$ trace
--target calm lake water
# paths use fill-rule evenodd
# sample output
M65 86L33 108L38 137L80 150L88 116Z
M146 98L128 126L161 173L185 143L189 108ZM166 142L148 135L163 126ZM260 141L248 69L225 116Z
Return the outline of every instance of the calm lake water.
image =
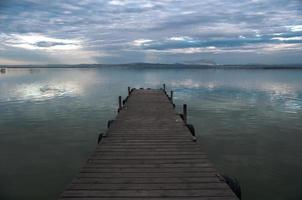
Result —
M175 100L178 110L183 103L188 103L189 122L194 124L199 140L205 147L210 159L221 173L237 177L242 186L243 200L298 200L302 199L302 87L302 70L230 70L202 69L128 69L115 68L111 69L10 69L0 75L0 200L55 200L74 176L96 146L98 134L106 129L106 121L115 117L117 106L117 96L127 96L127 86L160 88L163 82L174 91Z

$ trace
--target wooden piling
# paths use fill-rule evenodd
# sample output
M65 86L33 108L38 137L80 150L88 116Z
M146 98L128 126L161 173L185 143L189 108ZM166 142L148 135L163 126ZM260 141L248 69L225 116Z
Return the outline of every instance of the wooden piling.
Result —
M122 107L122 97L120 95L118 99L119 105L119 111Z
M183 104L183 120L186 125L187 123L187 104Z
M128 96L130 96L131 90L130 86L129 88L128 86Z

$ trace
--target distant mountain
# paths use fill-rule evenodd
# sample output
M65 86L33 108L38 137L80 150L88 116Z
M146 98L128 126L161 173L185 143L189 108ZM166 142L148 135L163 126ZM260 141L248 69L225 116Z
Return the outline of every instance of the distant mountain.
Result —
M194 65L217 65L215 61L206 59L199 59L201 60L186 61L183 62L183 64Z
M114 64L88 64L68 65L60 64L38 65L0 65L1 73L5 73L5 68L112 68L121 68L125 69L129 68L134 69L179 69L183 68L188 69L302 69L302 64L281 64L277 65L267 64L230 64L224 65L216 64L214 61L202 59L204 60L192 61L186 61L188 62L169 64L165 63L136 63Z

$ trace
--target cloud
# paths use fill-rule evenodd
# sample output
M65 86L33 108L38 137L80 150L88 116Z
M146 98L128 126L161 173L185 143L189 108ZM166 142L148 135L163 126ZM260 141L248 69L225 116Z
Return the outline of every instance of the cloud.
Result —
M109 1L109 4L117 6L123 6L127 4L126 1L116 0L113 0Z
M302 32L302 25L291 25L293 26L288 26L292 32Z
M61 62L71 62L68 55L83 59L75 59L79 62L106 62L110 63L134 61L146 61L150 59L163 62L173 62L181 58L179 54L183 53L182 59L189 60L219 54L220 56L218 60L227 62L231 58L238 56L238 52L246 52L253 53L253 58L258 59L260 53L266 53L268 48L263 48L270 46L283 52L282 55L287 56L302 53L299 47L301 43L302 31L302 4L300 0L245 0L241 1L229 0L224 1L214 0L197 1L193 0L161 0L157 1L147 0L109 0L105 1L85 0L79 1L67 0L63 2L59 0L48 1L42 0L12 0L8 1L1 1L0 16L0 48L12 53L12 49L22 49L30 54L34 52L45 55L50 58L44 62L52 62L56 59ZM66 56L65 60L60 56L62 50ZM191 53L197 57L190 57ZM5 60L9 60L8 54ZM300 51L294 53L289 51Z
M297 43L302 42L302 36L299 36L295 37L273 37L272 40L287 41L293 41Z
M51 47L55 46L66 45L66 43L53 42L41 41L34 44L38 47Z
M193 41L191 37L185 36L176 36L174 37L170 37L169 40L176 41L189 41L187 42L192 41Z
M65 63L68 64L91 63L95 63L95 57L105 57L110 54L100 51L91 51L84 49L82 45L82 41L78 39L65 39L50 37L45 35L33 33L27 34L5 34L1 33L0 36L0 41L3 46L0 50L0 62L11 64L21 64L22 62L25 64L46 64L50 63L61 64Z
M167 51L180 53L182 52L186 54L191 53L212 52L218 51L217 52L223 48L224 51L230 50L230 52L237 48L238 50L247 51L244 47L248 46L252 46L257 47L265 45L273 45L283 47L288 50L293 48L286 48L289 46L296 46L294 45L285 45L288 44L297 44L298 47L302 42L302 32L296 32L298 36L291 36L291 34L278 34L278 37L274 34L263 35L257 34L251 37L239 35L238 37L220 37L211 39L195 38L190 37L186 36L178 36L172 37L157 41L146 39L137 40L133 41L133 45L142 49L147 50L155 50L169 52ZM277 49L283 50L285 49L279 48L274 48ZM263 48L258 48L259 51Z
M53 38L40 34L31 33L29 34L11 34L9 35L5 34L1 34L0 36L0 40L2 40L3 41L5 45L9 46L22 48L31 50L35 49L46 50L50 51L53 50L70 50L77 49L81 48L81 41L77 40L63 39Z

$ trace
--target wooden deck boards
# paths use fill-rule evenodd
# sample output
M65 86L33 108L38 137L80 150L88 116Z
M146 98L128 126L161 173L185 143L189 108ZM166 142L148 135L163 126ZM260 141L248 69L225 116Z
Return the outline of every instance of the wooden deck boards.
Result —
M98 199L123 200L135 199L154 200L164 199L167 200L236 200L237 198L225 182L220 179L217 172L210 163L198 142L193 142L191 134L183 121L178 114L174 111L173 106L168 98L162 90L134 90L129 97L125 105L107 131L107 135L96 148L76 177L61 195L60 199L79 200L94 200Z

